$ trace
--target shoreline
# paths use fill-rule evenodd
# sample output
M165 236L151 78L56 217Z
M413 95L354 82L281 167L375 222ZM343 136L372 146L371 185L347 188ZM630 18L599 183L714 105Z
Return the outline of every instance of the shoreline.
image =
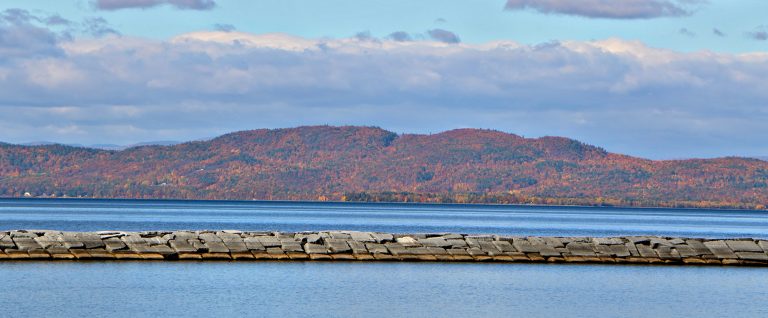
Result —
M523 207L546 208L567 208L590 209L599 209L603 208L637 210L689 210L693 211L698 210L725 211L768 213L768 209L754 209L729 207L712 207L708 208L686 207L642 206L618 205L600 205L536 204L510 203L512 204L494 203L462 203L428 202L410 202L388 201L377 202L367 201L333 201L305 200L264 200L190 199L162 198L112 198L90 197L8 197L0 196L0 200L21 201L72 201L95 202L99 201L110 202L120 201L125 202L187 202L210 203L236 203L240 204L251 203L302 204L353 204L376 205L393 205L437 206L478 206L501 207Z
M648 236L606 237L530 237L445 233L415 234L345 231L298 232L246 232L233 230L217 231L156 231L134 232L111 231L89 232L69 232L38 230L0 231L0 261L31 260L145 260L252 261L360 261L449 262L541 263L643 264L654 265L693 265L768 266L768 240L746 238L724 239L712 239Z

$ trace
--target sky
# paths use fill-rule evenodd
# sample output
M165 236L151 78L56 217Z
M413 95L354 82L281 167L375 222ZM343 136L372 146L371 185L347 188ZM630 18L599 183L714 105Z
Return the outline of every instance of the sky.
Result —
M424 0L250 0L7 0L0 2L0 141L14 143L45 141L74 144L126 144L162 140L200 140L239 130L328 124L377 126L400 133L433 133L466 127L495 129L528 137L566 136L616 152L654 159L768 155L768 13L768 0Z

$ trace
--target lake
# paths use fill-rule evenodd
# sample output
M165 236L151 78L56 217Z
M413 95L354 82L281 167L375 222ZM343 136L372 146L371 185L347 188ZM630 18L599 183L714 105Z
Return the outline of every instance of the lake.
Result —
M187 262L19 262L0 264L0 274L3 284L0 302L5 317L381 317L768 317L768 270L761 268L731 268L711 267L497 264L374 263L270 262L253 263Z
M573 236L663 235L693 237L739 237L768 238L768 213L760 211L689 209L648 209L626 208L480 205L404 204L290 202L121 200L37 199L0 199L0 230L19 229L48 229L73 231L122 230L129 231L219 229L295 231L331 230L335 229L400 233L425 233L438 232L503 234L508 235Z
M126 317L206 317L210 316L291 317L323 316L332 317L667 317L768 317L768 268L673 266L635 266L461 263L246 262L4 262L0 264L0 307L6 317L56 317L95 316ZM38 200L0 199L0 229L54 229L67 231L217 229L296 231L337 229L390 232L443 232L570 236L657 235L708 237L768 237L768 213L754 211L465 205L420 205L402 204L102 200Z

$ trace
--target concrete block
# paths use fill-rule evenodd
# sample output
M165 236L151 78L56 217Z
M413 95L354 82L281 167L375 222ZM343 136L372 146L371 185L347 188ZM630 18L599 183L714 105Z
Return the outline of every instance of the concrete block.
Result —
M588 243L573 242L566 244L566 248L570 256L596 256L596 254L593 245Z
M737 259L738 257L728 246L724 241L719 240L717 241L708 241L703 243L717 258L722 259Z
M727 240L726 245L734 252L753 252L762 253L764 250L753 241L739 240Z

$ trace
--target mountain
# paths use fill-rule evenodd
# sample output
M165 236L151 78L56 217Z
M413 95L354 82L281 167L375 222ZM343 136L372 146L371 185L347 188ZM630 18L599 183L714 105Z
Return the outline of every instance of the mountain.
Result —
M92 148L106 150L123 150L127 148L129 148L128 147L115 144L92 144L87 146L88 148ZM86 146L80 145L74 145L70 144L70 146L77 147L84 147Z
M177 141L160 140L162 141L156 141L142 142L133 144L126 146L122 146L123 148L122 150L129 148L135 147L146 146L156 145L165 146L170 146L175 145L181 143Z
M118 151L55 145L23 146L0 143L0 196L12 197L31 196L136 198L392 201L656 206L764 208L768 200L768 162L754 159L732 157L724 158L656 161L610 153L600 148L562 137L526 138L494 130L460 129L431 135L397 134L375 127L346 127L313 126L286 129L241 131L206 140L163 146L140 146Z
M67 146L84 148L83 147L99 149L106 150L124 150L129 148L136 147L152 145L157 145L168 146L178 144L181 142L173 141L154 141L137 143L128 145L108 144L92 144L87 146L80 144L63 144L55 142L41 141L36 141L32 142L23 143L20 145L27 146L44 146L57 145L59 144Z
M39 146L54 145L59 144L55 142L43 141L33 141L31 142L22 143L21 145L28 146ZM80 145L70 145L73 146L82 146Z

